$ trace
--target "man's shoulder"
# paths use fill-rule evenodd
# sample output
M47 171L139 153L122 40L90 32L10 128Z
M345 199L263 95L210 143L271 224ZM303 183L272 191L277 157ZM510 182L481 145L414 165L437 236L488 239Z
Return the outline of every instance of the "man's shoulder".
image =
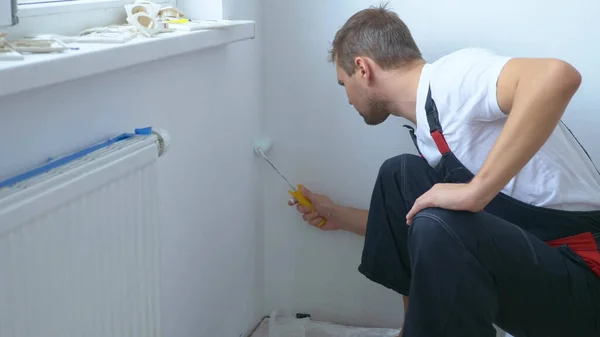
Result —
M449 73L454 76L475 69L480 71L495 64L499 60L508 58L506 56L502 56L491 50L477 47L470 47L456 50L441 57L432 63L436 75L443 76Z
M510 57L501 55L488 49L472 47L457 50L440 58L432 64L430 83L434 99L445 105L446 109L453 112L453 119L466 121L475 119L482 120L488 120L502 117L497 106L496 95L496 83L502 69Z
M483 56L496 55L496 52L490 49L485 48L481 47L465 47L456 50L445 55L440 58L441 59L448 57L461 56Z
M498 51L493 50L488 48L481 47L477 47L473 46L474 47L466 47L454 50L455 51L450 52L439 58L440 60L445 58L462 57L471 57L475 58L484 57L488 57L496 55L499 55Z

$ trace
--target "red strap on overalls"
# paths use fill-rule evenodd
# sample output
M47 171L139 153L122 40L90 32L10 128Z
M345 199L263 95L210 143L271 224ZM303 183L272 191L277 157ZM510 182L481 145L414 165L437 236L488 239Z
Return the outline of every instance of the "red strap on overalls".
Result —
M550 241L545 242L552 247L558 247L566 244L570 249L583 259L596 275L600 276L600 252L598 249L598 245L593 235L590 232Z
M443 156L445 154L451 151L443 135L440 131L437 130L430 133L438 149Z
M427 121L430 129L430 133L438 149L442 155L443 155L451 151L444 137L441 125L439 121L439 116L436 104L432 98L431 93L431 89L429 89L428 94L425 105Z

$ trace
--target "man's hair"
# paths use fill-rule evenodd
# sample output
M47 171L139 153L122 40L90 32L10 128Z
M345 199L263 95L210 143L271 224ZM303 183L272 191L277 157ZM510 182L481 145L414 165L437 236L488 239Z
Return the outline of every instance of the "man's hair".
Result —
M378 65L384 69L394 68L418 59L422 58L421 53L408 28L395 12L388 10L386 3L376 7L370 7L360 11L350 17L340 30L336 34L330 52L330 61L336 63L349 75L354 74L355 70L354 59L359 56L365 56L374 60Z

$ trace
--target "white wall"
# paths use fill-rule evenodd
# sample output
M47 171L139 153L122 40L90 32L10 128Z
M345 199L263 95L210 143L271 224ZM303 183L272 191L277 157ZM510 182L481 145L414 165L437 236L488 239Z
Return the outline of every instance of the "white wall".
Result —
M360 325L400 326L402 319L401 297L364 279L357 271L363 239L347 233L324 233L304 225L294 209L286 207L287 185L250 151L252 141L263 129L275 140L271 156L291 178L330 195L334 200L358 207L367 207L377 168L388 157L414 149L401 120L390 120L379 127L367 127L347 101L343 89L337 85L333 66L327 62L327 50L335 32L352 13L376 2L351 0L345 2L252 0L224 0L223 15L229 19L257 19L258 39L190 54L12 96L0 97L0 178L40 162L44 159L140 126L153 125L168 129L174 137L173 147L161 163L164 236L163 308L165 336L238 336L271 309L311 312L315 318ZM593 128L600 120L594 99L600 83L593 42L599 40L600 30L593 16L600 6L585 0L569 7L551 6L540 0L524 5L515 0L484 4L474 0L458 0L453 2L408 0L391 2L411 28L428 61L464 46L479 45L517 56L554 56L569 60L582 71L584 82L565 119L596 161L600 164L600 146L595 141ZM181 83L158 93L156 82ZM171 97L178 107L170 110L164 98ZM265 177L266 187L259 186L259 176ZM340 155L341 160L331 161L332 154ZM225 316L233 319L220 323Z
M170 132L173 139L172 148L161 161L161 193L163 224L163 245L162 300L164 336L183 337L214 336L237 336L249 330L264 315L262 277L263 256L259 246L263 237L257 224L262 209L257 198L259 162L252 152L252 141L260 132L260 75L257 40L249 40L214 49L193 53L20 94L0 98L0 178L39 163L47 157L66 153L122 132L131 132L135 128L149 125L164 128ZM258 12L257 1L244 0L236 10L231 7L236 2L228 1L227 18L255 19Z
M337 29L355 12L378 2L365 0L349 0L341 2L312 0L300 1L264 0L263 10L265 130L274 140L272 157L291 178L328 195L339 202L359 207L367 207L378 167L386 158L407 151L413 152L413 145L400 119L390 120L379 127L367 127L347 100L343 88L337 86L334 67L327 62L327 51ZM538 0L525 3L515 0L488 2L472 0L443 1L398 0L389 2L410 27L426 59L430 61L459 48L476 45L494 49L501 53L517 56L559 57L573 63L583 74L583 83L564 119L596 161L600 165L600 146L596 140L598 132L593 128L599 124L597 93L600 89L600 69L597 65L597 47L593 44L600 39L600 25L593 14L600 12L600 3L590 0L582 0L570 4ZM294 209L286 207L287 187L274 172L267 176L265 227L266 295L267 308L311 312L316 318L356 324L396 326L401 325L403 312L400 296L367 280L357 272L363 242L361 238L345 233L324 233L305 225ZM332 161L333 154L340 158Z

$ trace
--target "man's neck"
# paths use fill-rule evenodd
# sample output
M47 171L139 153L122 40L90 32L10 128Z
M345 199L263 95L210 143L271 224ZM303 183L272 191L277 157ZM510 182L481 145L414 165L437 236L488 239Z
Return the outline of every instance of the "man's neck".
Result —
M382 79L382 94L385 96L392 107L391 114L396 116L405 118L416 125L416 102L418 87L422 70L426 62L421 60L405 66L400 69L388 72L386 77Z

